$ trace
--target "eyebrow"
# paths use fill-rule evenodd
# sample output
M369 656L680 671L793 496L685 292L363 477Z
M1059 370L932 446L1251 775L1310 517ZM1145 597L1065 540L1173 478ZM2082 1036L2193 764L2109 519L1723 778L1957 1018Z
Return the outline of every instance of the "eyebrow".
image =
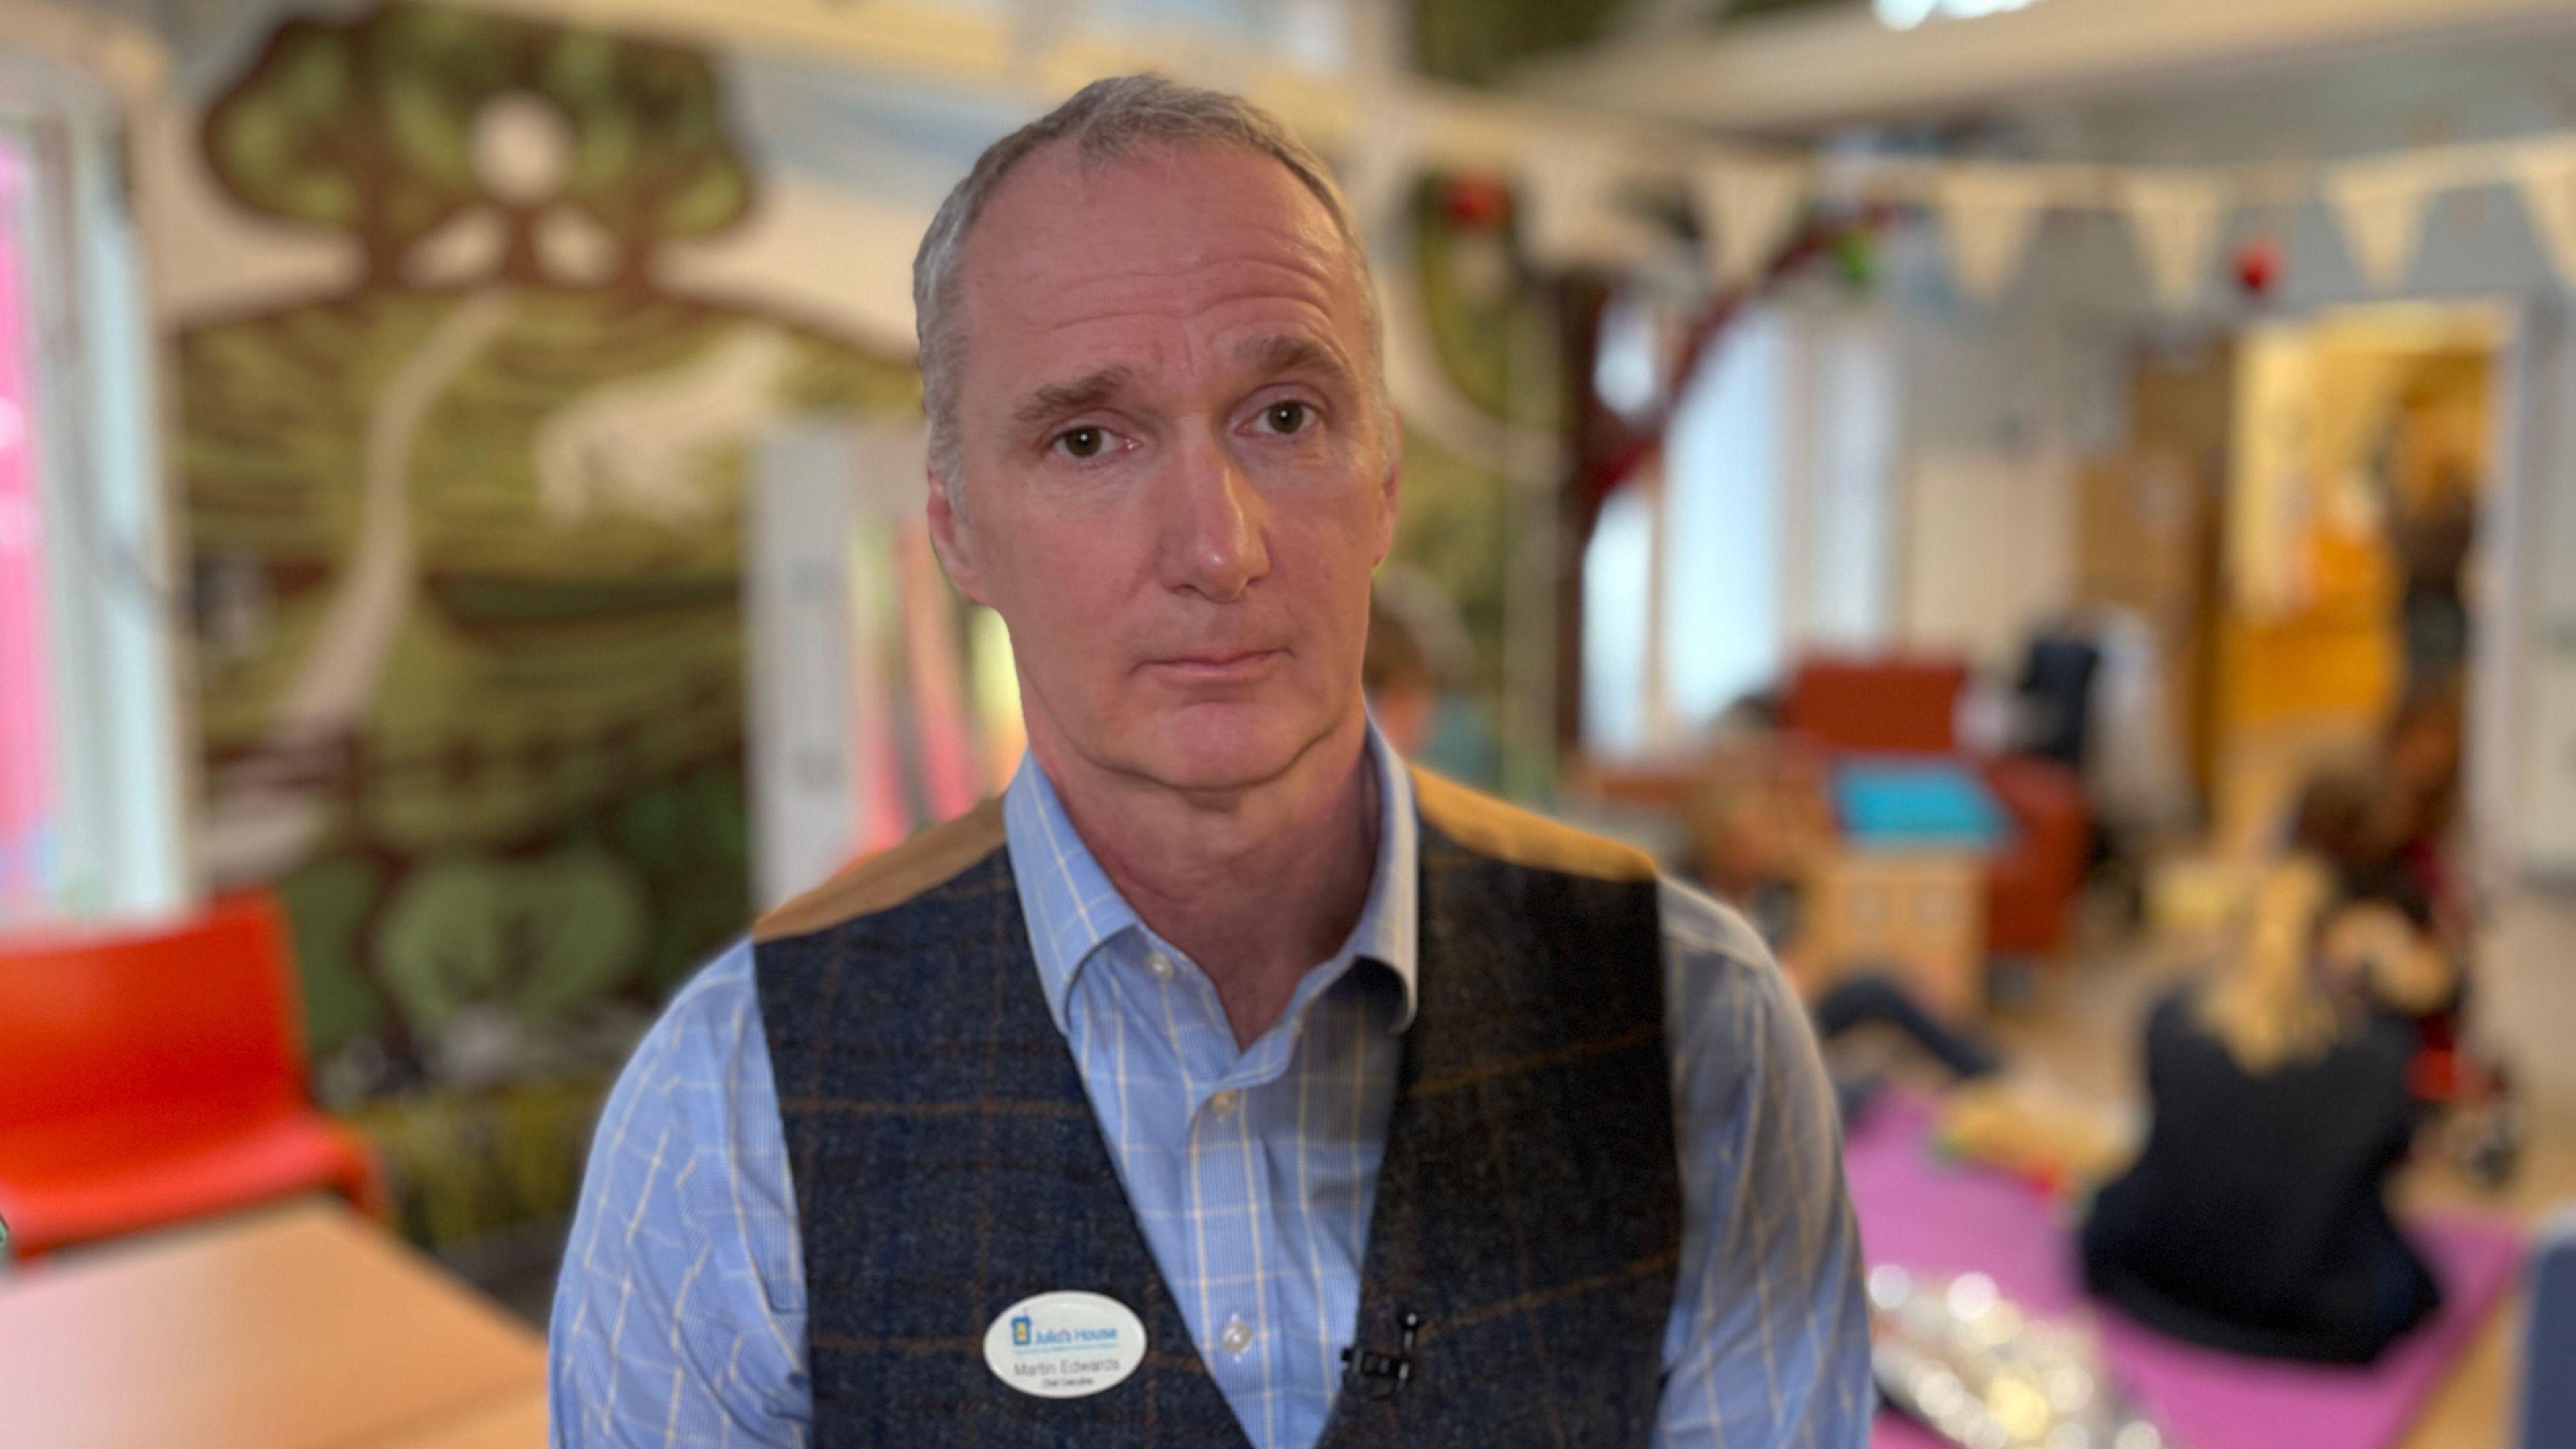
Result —
M1273 334L1248 340L1236 349L1238 361L1249 368L1273 375L1297 372L1320 372L1343 378L1353 377L1353 369L1339 349L1310 337L1293 334Z
M1014 411L1014 421L1021 426L1033 426L1063 415L1100 405L1122 391L1132 379L1132 371L1123 365L1101 369L1069 383L1049 384L1036 389Z
M1013 411L1014 424L1028 428L1103 404L1127 388L1135 378L1132 369L1122 364L1097 370L1071 382L1043 385L1032 392ZM1339 349L1310 337L1291 334L1272 334L1246 340L1234 350L1239 364L1271 376L1300 372L1321 373L1348 380L1354 373Z

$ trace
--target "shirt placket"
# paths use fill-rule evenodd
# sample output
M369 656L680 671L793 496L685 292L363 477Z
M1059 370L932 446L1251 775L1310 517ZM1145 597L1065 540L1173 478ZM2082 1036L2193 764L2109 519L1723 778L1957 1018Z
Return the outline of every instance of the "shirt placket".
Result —
M1189 1246L1196 1281L1183 1295L1204 1360L1257 1446L1267 1449L1283 1439L1279 1393L1283 1380L1277 1285L1272 1278L1278 1233L1264 1140L1277 1118L1272 1100L1296 1032L1264 1039L1239 1056L1214 985L1178 951L1147 937L1144 968L1190 1007L1171 1014L1173 1045L1191 1092L1181 1151L1191 1215Z
M1206 1097L1193 1119L1192 1189L1202 1202L1226 1204L1206 1242L1207 1321L1201 1330L1204 1356L1230 1402L1238 1405L1253 1439L1265 1449L1277 1440L1276 1306L1268 1272L1278 1229L1270 1211L1266 1156L1260 1149L1261 1088L1229 1080Z

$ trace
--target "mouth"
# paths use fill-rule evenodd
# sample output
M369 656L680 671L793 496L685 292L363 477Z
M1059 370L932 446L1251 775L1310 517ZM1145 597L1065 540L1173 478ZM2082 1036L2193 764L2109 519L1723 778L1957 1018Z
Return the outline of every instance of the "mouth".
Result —
M1198 654L1166 657L1149 661L1148 669L1182 681L1216 683L1241 681L1256 677L1286 655L1284 649L1214 651Z

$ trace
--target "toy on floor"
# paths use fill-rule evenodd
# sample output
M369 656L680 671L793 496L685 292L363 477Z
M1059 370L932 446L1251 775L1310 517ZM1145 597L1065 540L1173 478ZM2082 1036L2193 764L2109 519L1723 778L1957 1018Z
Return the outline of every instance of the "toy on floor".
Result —
M1946 1157L1974 1162L2008 1172L2070 1208L2134 1159L2140 1137L2135 1117L2026 1080L2001 1077L1965 1083L1940 1103L1933 1144Z
M2062 1449L2073 1444L2108 1449L2162 1449L2169 1441L2155 1425L2129 1405L2109 1378L2096 1336L2085 1325L2033 1314L2000 1293L1994 1279L1978 1273L1924 1277L1884 1264L1872 1270L1867 1283L1873 1310L1872 1353L1874 1373L1887 1402L1963 1449Z
M2523 1256L2518 1230L2490 1215L2436 1211L2407 1220L2442 1286L2444 1305L2435 1318L2365 1370L2326 1370L2240 1358L2167 1338L2114 1312L2093 1311L2107 1363L2119 1384L2173 1439L2191 1449L2390 1449L2455 1379L2512 1285ZM2033 1314L2070 1318L2088 1313L2072 1238L2028 1187L2000 1173L1972 1166L1940 1167L1928 1149L1934 1107L1921 1097L1898 1093L1878 1105L1852 1129L1845 1150L1846 1175L1869 1264L1902 1266L1921 1276L1977 1271L1993 1278L2000 1293ZM1882 1415L1871 1442L1878 1449L1942 1449L1941 1436L1891 1410Z

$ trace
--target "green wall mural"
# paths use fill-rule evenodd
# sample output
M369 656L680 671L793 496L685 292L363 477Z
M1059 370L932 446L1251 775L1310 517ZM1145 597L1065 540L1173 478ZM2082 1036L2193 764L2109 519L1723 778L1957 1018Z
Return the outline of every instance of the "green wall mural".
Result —
M564 1207L570 1172L489 1148L527 1122L528 1153L552 1161L662 995L748 919L739 560L749 441L794 412L916 409L911 365L811 322L673 290L657 272L669 244L718 236L757 202L755 172L728 132L717 67L690 50L470 11L397 3L350 21L286 23L204 117L204 160L230 199L287 224L345 239L359 259L355 286L189 327L178 341L185 477L197 568L209 866L220 878L274 883L294 920L318 1082L389 1147L415 1231L443 1241ZM461 1114L481 1121L483 1197L443 1181Z
M196 318L178 337L184 466L198 587L197 703L205 742L206 863L217 879L275 887L294 922L318 1092L384 1149L410 1231L444 1249L519 1236L568 1208L590 1115L611 1074L667 993L748 919L741 554L750 447L773 422L804 412L913 417L919 388L906 351L867 344L854 326L689 290L677 257L721 255L788 185L865 190L866 175L782 173L737 133L723 65L688 48L517 17L403 2L350 18L288 20L205 108L197 158L232 207L343 251L345 281ZM1471 643L1467 744L1450 767L1492 778L1512 533L1510 487L1484 462L1410 429L1398 559L1439 585ZM1553 379L1494 371L1511 338L1545 318L1489 231L1463 236L1424 192L1409 266L1451 383L1471 409L1533 427ZM892 100L852 111L863 135L917 137ZM942 137L960 171L980 136Z

